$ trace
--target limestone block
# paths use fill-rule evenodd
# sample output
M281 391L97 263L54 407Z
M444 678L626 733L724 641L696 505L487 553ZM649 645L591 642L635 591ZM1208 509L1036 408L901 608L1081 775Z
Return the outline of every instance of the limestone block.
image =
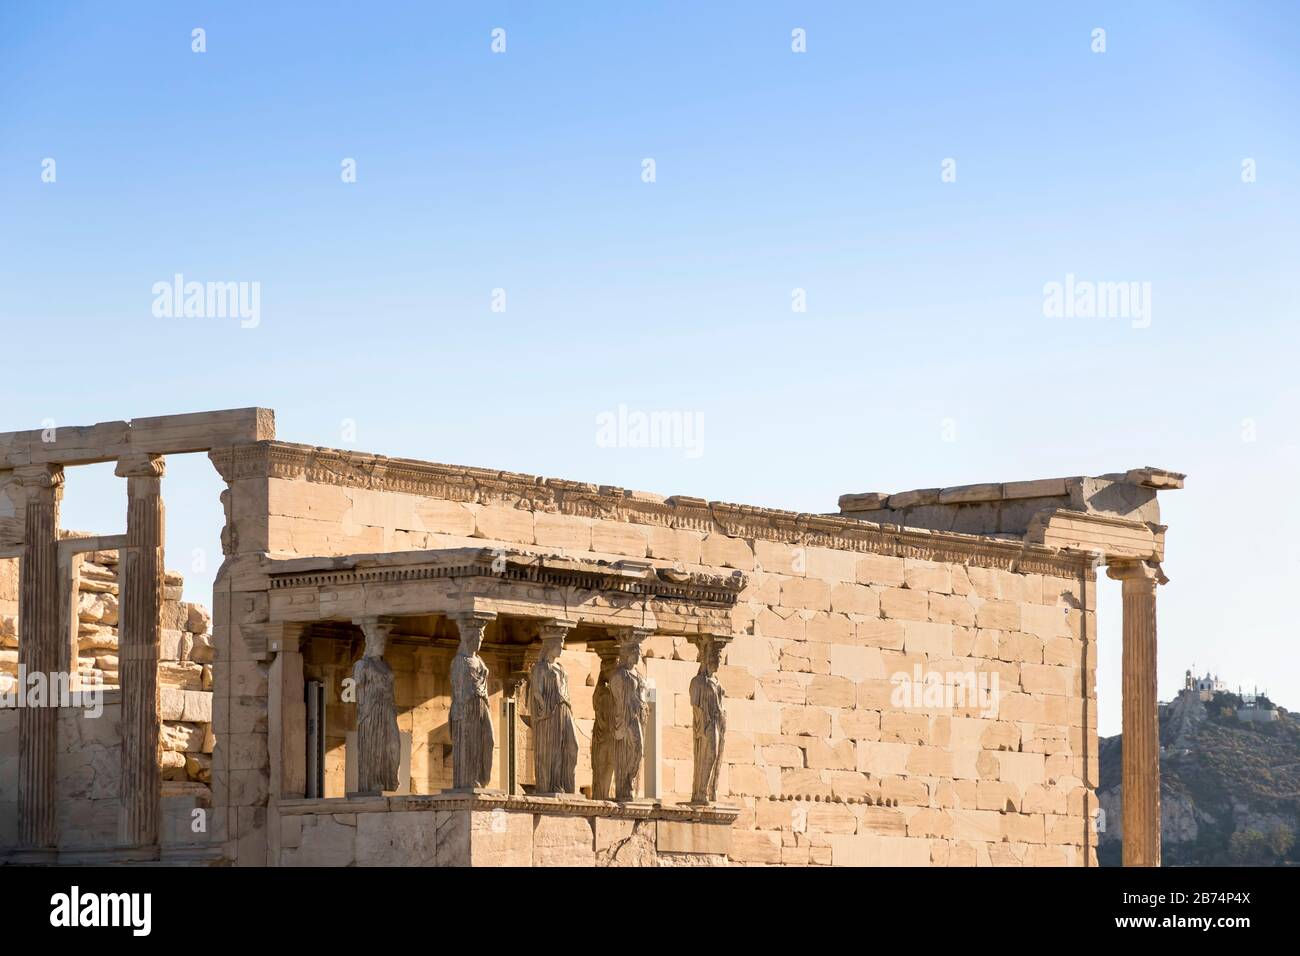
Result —
M878 619L879 611L879 595L868 586L852 583L838 582L831 586L830 605L832 610L839 613L861 614L873 619Z
M1067 616L1069 608L1052 606L1048 607L1035 604L1026 604L1021 607L1021 630L1045 640L1050 638L1071 636Z
M879 739L880 729L880 712L855 709L853 710L842 710L834 712L832 734L858 741L873 741Z
M1020 683L1026 693L1032 694L1069 695L1074 692L1074 681L1077 677L1078 672L1076 668L1042 665L1027 663L1020 666Z
M851 708L856 704L857 692L854 683L846 678L826 675L814 675L807 685L807 701L810 706L817 706Z
M656 849L661 853L729 854L732 847L732 830L731 825L701 822L659 820L657 824Z
M437 836L436 813L413 811L391 811L379 813L358 813L356 829L356 865L361 866L437 866Z
M910 812L907 821L907 836L914 837L950 839L953 834L953 821L950 813L944 810L931 808L918 808Z
M895 742L868 741L859 743L857 747L857 769L868 773L877 778L906 773L908 761L912 747L906 744Z
M647 538L644 526L620 522L596 521L592 528L592 551L637 558L646 558L648 551Z
M183 702L182 711L179 717L183 721L195 723L211 723L213 718L212 707L213 696L212 692L206 691L184 690L183 695Z
M780 605L788 608L830 611L830 585L825 581L815 578L792 577L783 579L781 583Z
M887 677L879 648L844 644L830 644L830 675L844 677L856 682L865 679L883 679Z
M929 620L941 623L946 623L972 628L975 622L975 607L965 596L930 593L928 607Z
M824 737L829 736L831 729L831 715L829 711L817 706L808 706L802 707L788 706L780 709L778 732L786 735Z
M535 544L540 547L589 551L592 547L592 520L588 518L539 511L535 516Z
M836 866L928 866L930 862L930 847L928 841L886 836L834 834L828 837L832 852L832 864Z
M853 810L849 805L838 803L815 802L807 807L807 823L809 831L814 831L826 834L851 834L857 831L858 821Z
M702 565L702 546L703 534L694 531L666 528L655 525L646 525L641 527L646 536L646 550L648 558L663 560L691 565Z
M998 763L998 779L1012 784L1022 790L1029 786L1043 783L1046 778L1043 754L1023 753L1006 751L994 753L993 757Z
M919 591L934 592L941 594L952 594L952 580L949 565L914 559L904 559L904 583L907 588Z
M878 619L868 619L856 623L855 632L856 641L864 645L894 650L902 650L904 646L904 622L896 620Z
M731 848L729 852L729 860L740 863L765 863L772 864L779 863L781 859L781 846L779 834L775 831L744 830L732 829L731 834Z
M977 784L977 808L983 810L1012 812L1019 810L1021 797L1019 788L1012 784L996 780L981 779Z
M593 821L585 817L538 814L535 821L533 835L533 866L592 866L595 860Z
M473 537L513 543L533 544L535 539L534 526L534 512L527 510L497 505L482 507L475 516L475 525Z
M854 641L855 625L846 615L841 614L803 611L799 614L809 615L805 623L805 640L811 643L823 644L836 643L850 643Z
M910 654L923 654L931 658L952 656L953 650L953 625L925 622L914 620L907 620L903 622L904 640L904 652Z
M739 538L733 538L721 533L711 533L703 539L701 549L701 563L707 566L732 568L744 571L754 570L754 553L747 541Z
M856 579L858 583L882 585L888 587L900 588L904 581L904 559L885 555L868 554L860 556L856 566Z
M356 824L344 822L347 818L340 815L319 814L304 816L297 847L281 848L281 866L311 866L334 867L355 865L356 857Z
M825 798L832 796L832 786L822 771L812 770L806 769L794 769L782 772L779 779L779 789L781 794L790 796L811 798L818 796Z
M856 746L853 740L847 739L831 742L817 738L809 738L805 746L807 758L807 768L815 770L829 769L836 770L849 770L856 769Z
M990 600L976 606L975 623L977 627L1009 631L1020 631L1020 605L1008 601Z
M924 592L898 588L883 588L880 593L880 612L883 617L906 621L926 621L928 617L928 595Z
M907 744L928 744L930 732L929 721L927 715L896 711L891 712L882 712L881 721L881 740L887 742L895 742Z
M854 811L859 820L857 833L884 836L904 836L906 832L906 817L903 810L886 808L878 806L855 806ZM879 786L877 782L875 797L879 803Z
M1002 817L1004 839L1014 843L1041 844L1045 843L1045 833L1044 818L1043 814L1005 813Z
M813 546L805 548L806 575L811 578L816 578L828 582L855 582L857 578L857 570L861 557L857 552L843 551Z

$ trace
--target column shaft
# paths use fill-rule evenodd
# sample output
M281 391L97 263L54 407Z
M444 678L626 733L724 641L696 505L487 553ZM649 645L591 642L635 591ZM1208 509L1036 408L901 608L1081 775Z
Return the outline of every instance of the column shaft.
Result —
M42 674L48 689L55 690L55 676L62 660L61 645L57 544L58 536L58 511L62 480L61 468L34 465L29 469L17 469L16 477L25 490L23 555L20 562L19 695L28 692L23 680ZM56 772L58 701L49 695L36 706L23 706L19 712L19 752L18 833L20 845L25 848L53 848L57 842L56 801Z
M158 670L162 606L164 595L164 510L160 485L165 463L154 455L119 460L116 474L128 479L127 546L121 554L119 647L122 759L120 841L124 846L152 846L158 844L161 789L160 762L160 720Z
M1156 572L1144 564L1109 571L1123 583L1122 689L1122 856L1124 866L1155 867L1160 866L1160 784L1157 682Z

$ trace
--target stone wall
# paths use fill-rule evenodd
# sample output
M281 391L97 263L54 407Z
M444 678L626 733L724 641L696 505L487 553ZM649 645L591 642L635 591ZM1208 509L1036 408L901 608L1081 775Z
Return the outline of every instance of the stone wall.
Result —
M212 456L228 482L227 564L217 587L233 611L215 627L233 676L258 673L257 623L267 620L266 581L257 573L257 552L283 557L462 547L520 547L599 559L646 559L692 570L740 569L750 577L734 615L734 635L719 675L727 692L728 733L719 800L740 806L729 859L746 864L1088 865L1096 862L1088 820L1096 805L1095 578L1084 559L1004 540L885 527L848 517L805 516L521 476L270 443ZM664 718L662 766L666 801L688 799L691 773L691 713L686 689L696 669L691 645L662 634L647 643L646 674L656 682ZM243 863L267 860L267 762L236 758L224 764L219 742L216 764L229 770L227 854ZM266 696L234 690L215 701L217 724L265 749ZM997 679L997 712L978 701L955 705L940 688ZM895 676L937 679L939 697L898 698Z
M570 801L562 811L538 807L547 800L446 801L446 805L502 803L493 809L440 809L437 799L406 810L408 800L384 799L332 801L329 809L292 807L281 815L280 866L515 866L726 866L730 832L725 822L670 818L670 814L644 814L635 818L609 816L609 808L592 805L584 812L579 801Z

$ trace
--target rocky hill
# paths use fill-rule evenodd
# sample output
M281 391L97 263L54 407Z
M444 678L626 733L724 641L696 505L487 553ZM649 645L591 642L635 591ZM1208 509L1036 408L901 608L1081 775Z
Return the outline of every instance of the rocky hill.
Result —
M1167 866L1242 864L1265 865L1300 861L1294 838L1300 827L1300 724L1294 715L1262 698L1251 708L1235 694L1219 692L1206 701L1195 690L1186 690L1160 710L1161 768L1162 863ZM1099 798L1104 815L1099 821L1099 861L1103 866L1120 864L1122 834L1120 789L1122 736L1101 739ZM1276 719L1246 720L1242 717L1267 717L1275 710Z

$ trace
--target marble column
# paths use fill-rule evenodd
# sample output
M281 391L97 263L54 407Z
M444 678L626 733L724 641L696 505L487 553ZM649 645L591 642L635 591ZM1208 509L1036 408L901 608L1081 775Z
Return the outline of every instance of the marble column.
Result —
M16 467L14 477L24 492L23 552L20 560L19 671L21 676L43 675L48 688L63 659L58 571L58 527L63 478L62 467L46 465ZM40 706L26 706L19 710L18 837L20 847L34 849L52 848L57 844L56 801L57 701L43 700ZM27 688L21 681L17 687L18 694L26 694Z
M1122 582L1123 617L1122 628L1122 759L1121 773L1123 866L1160 867L1160 786L1157 679L1156 587L1167 580L1157 563L1141 561L1111 562L1107 575Z
M160 719L158 669L164 589L164 549L165 527L161 482L166 464L161 456L141 454L119 459L115 475L127 478L128 502L126 544L120 560L119 677L121 687L122 801L118 839L125 846L153 846L158 844L161 789L160 760Z

